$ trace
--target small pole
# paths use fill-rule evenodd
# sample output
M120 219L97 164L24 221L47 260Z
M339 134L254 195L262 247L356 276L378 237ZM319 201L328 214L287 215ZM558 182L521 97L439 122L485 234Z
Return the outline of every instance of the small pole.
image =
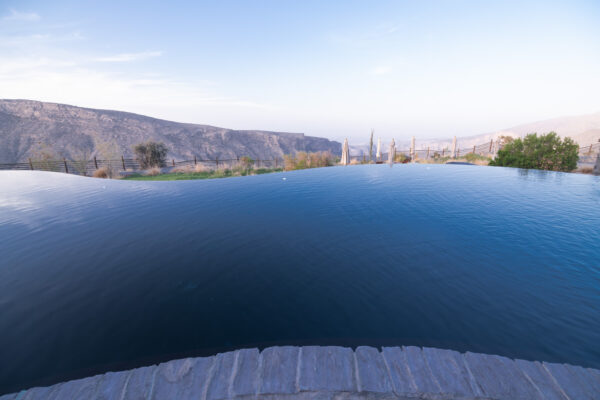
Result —
M472 153L474 154L475 153L475 149L476 147L474 144Z
M35 169L33 167L33 166L31 158L27 159L29 160L29 165L31 170Z
M218 156L216 156L216 169L218 169L218 165L219 161Z
M278 163L278 159L279 158L275 157L275 169L277 169Z
M489 149L489 153L490 153L492 152L493 140L492 138L490 141Z
M69 173L67 164L66 159L67 158L63 158L64 165L65 169L65 172L68 174Z
M94 158L94 162L96 171L98 169L98 165L97 160L95 155Z
M126 170L124 158L123 154L121 157L122 161L122 166L124 171Z
M445 148L443 148L442 155L443 158L445 154Z
M194 158L194 165L197 165L197 159L195 155Z
M175 163L173 158L172 161L172 166L175 167Z
M257 158L257 167L260 168L260 158Z
M428 145L427 149L427 153L426 158L428 159L430 155L430 148Z

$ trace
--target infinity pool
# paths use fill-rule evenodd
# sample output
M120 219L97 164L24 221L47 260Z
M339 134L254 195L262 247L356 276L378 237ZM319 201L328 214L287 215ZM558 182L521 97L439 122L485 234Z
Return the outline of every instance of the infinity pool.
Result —
M450 165L374 165L327 168L247 177L196 181L158 182L112 181L45 172L0 172L0 393L183 357L207 355L236 348L287 344L388 345L420 345L600 367L600 177L502 168Z

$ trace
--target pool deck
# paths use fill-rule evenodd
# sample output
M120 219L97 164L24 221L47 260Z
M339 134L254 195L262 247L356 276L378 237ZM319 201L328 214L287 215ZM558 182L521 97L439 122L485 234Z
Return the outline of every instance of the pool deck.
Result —
M424 399L559 399L563 400L600 399L600 370L591 369L563 364L514 360L498 356L419 347L384 347L382 351L372 347L358 347L354 352L351 348L309 346L301 347L283 346L266 348L261 352L257 349L244 349L201 358L187 358L121 372L112 372L42 388L34 388L16 393L0 396L0 400L45 399L190 399L208 400L229 399Z

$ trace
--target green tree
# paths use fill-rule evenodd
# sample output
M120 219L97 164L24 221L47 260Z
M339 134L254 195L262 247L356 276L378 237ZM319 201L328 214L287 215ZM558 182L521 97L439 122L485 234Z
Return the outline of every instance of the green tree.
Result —
M578 155L578 145L570 138L561 139L554 131L540 136L535 133L529 134L523 139L519 138L509 142L499 151L495 159L490 162L490 165L559 171L572 171L577 167Z
M168 150L165 143L149 141L134 146L134 151L142 169L145 169L155 167L163 167L166 163L166 157Z

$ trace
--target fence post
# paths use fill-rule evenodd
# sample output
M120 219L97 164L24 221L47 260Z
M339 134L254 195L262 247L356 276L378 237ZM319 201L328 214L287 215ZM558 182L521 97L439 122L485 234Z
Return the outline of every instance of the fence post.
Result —
M279 158L275 157L275 169L277 169L278 165L278 159Z
M96 156L94 156L94 162L96 171L98 168L98 166Z
M172 161L172 166L175 167L175 163L173 158Z
M66 159L67 158L63 158L64 165L65 169L65 172L68 174L69 173L67 164Z
M122 161L122 166L124 171L126 170L124 158L123 154L121 157Z
M31 158L27 159L29 160L30 169L32 170L34 169L33 166Z
M444 157L445 153L445 148L443 148L442 153L442 157Z
M197 159L195 155L194 158L194 165L197 165Z
M489 153L493 152L492 151L493 139L491 139L490 142L489 149Z
M260 158L257 158L257 167L260 168Z
M473 149L472 153L473 152L474 155L475 153L476 146L474 144Z
M427 149L427 153L426 158L428 159L430 155L430 148L428 145Z
M460 149L461 148L457 149L457 153L456 157L459 158L460 156Z
M215 159L216 163L216 169L218 169L218 167L219 159L217 155L216 157L216 161Z

